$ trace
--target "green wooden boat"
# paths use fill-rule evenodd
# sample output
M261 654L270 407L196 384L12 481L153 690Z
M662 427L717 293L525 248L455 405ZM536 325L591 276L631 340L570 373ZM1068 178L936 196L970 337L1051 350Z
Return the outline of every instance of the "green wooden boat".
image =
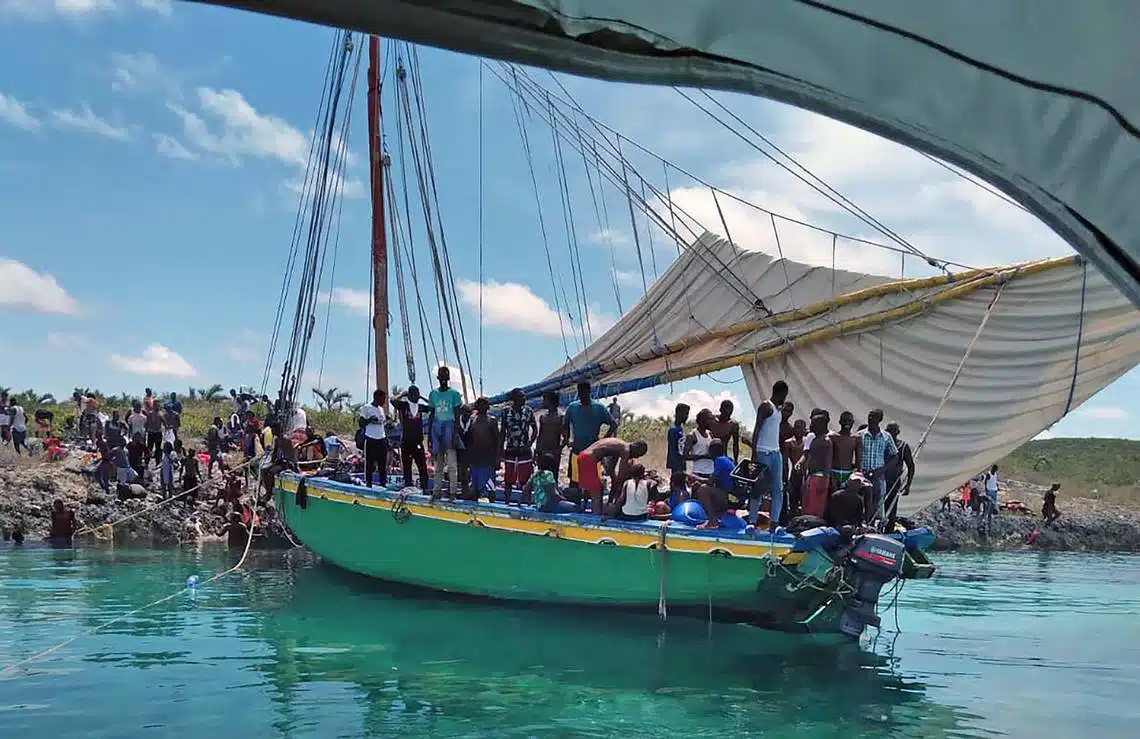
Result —
M378 579L453 594L494 600L627 609L698 617L792 631L840 632L845 610L849 610L854 583L844 573L843 558L808 546L788 534L753 536L742 532L706 531L668 521L602 522L590 515L549 514L492 503L437 503L420 494L373 488L286 473L278 477L274 501L284 523L306 546L337 567ZM917 550L907 552L898 577L928 577L933 568Z

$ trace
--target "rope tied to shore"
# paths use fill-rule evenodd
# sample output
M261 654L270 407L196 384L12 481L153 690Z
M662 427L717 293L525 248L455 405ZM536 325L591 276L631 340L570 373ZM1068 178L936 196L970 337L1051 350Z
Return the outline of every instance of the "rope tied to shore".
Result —
M238 525L246 530L247 540L242 554L237 563L230 568L192 587L188 585L170 594L121 614L97 626L78 633L44 650L0 668L0 678L10 675L22 667L38 661L50 655L84 637L96 634L114 624L174 599L189 591L218 581L241 568L247 559L254 537L250 526L240 523Z
M199 484L180 493L144 507L139 510L111 522L105 522L92 526L86 526L75 533L76 537L88 534L105 529L112 532L114 527L150 512L196 492L207 485L210 480L204 480ZM232 473L249 467L253 462L262 460L266 455L255 457L232 469Z
M659 578L659 593L658 614L662 621L667 621L667 616L666 602L667 598L667 584L666 580L667 568L667 547L666 543L667 529L672 520L666 519L660 527L657 544L657 548L660 557Z

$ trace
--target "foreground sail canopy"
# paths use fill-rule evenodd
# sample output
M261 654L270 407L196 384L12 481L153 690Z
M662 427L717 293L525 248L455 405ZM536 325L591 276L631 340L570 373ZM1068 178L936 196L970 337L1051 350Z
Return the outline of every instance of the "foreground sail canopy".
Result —
M742 249L710 233L692 244L615 326L546 380L527 389L531 394L554 388L570 394L577 380L588 379L603 396L633 391L732 367L741 368L754 404L766 398L775 380L787 380L800 418L816 407L829 410L834 424L842 410L851 410L862 423L868 410L881 407L888 420L898 421L913 447L930 428L919 456L912 495L902 500L902 511L913 510L934 500L1037 435L1140 362L1140 313L1095 267L1073 256L915 279L895 279L801 264Z
M608 79L732 90L765 96L816 111L950 161L988 180L1025 205L1091 260L1138 306L1140 297L1140 153L1140 89L1133 80L1140 61L1135 35L1140 25L1140 3L1130 0L1005 0L1001 3L894 0L772 0L768 2L725 2L710 0L203 0L210 2L361 30L425 44Z

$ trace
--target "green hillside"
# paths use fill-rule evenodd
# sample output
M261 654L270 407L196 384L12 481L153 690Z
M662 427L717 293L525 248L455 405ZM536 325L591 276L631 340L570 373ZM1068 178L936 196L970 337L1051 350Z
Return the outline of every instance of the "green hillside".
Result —
M1140 505L1140 441L1119 439L1086 438L1082 439L1058 438L1030 442L998 463L1002 476L1041 484L1060 483L1068 494L1125 504Z

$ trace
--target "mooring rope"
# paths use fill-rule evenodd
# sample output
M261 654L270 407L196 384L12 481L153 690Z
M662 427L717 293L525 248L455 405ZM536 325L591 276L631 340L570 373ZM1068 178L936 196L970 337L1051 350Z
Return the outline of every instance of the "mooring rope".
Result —
M93 635L112 625L144 611L172 600L194 588L186 586L173 593L128 611L88 630L82 631L55 645L23 659L9 664L0 669L0 679L11 674L21 667L37 661L73 643L83 637ZM242 567L249 553L253 539L252 529L244 524L237 524L246 529L247 537L246 545L241 557L234 566L200 583L196 587L212 584Z
M666 519L660 527L657 545L657 549L660 554L659 583L659 594L658 613L662 621L667 620L667 611L666 607L667 595L667 585L666 581L667 569L667 552L666 539L668 527L672 520Z

